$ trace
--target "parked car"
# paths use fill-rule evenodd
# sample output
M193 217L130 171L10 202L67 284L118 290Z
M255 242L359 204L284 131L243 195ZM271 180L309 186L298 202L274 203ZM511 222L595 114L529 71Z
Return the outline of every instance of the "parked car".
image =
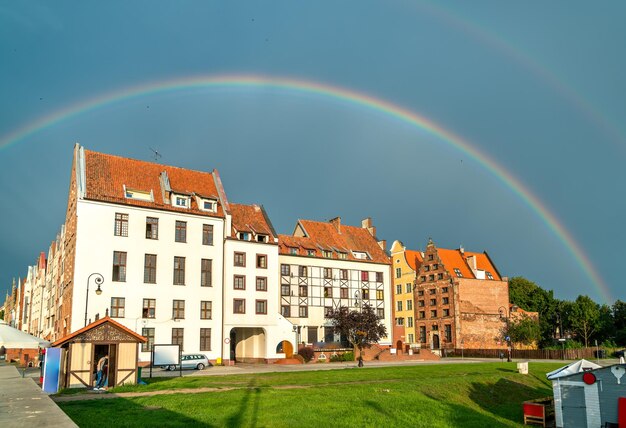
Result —
M206 356L202 354L185 354L181 356L182 369L196 369L201 370L212 365L210 363ZM167 370L175 370L180 367L177 365L169 365L164 367Z

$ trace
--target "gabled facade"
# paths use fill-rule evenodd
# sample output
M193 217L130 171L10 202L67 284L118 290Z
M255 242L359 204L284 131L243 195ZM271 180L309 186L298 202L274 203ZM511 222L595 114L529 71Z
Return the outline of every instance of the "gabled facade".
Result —
M406 345L412 348L417 347L418 344L415 326L415 306L413 290L416 279L417 272L423 260L421 252L417 251L407 250L401 242L396 240L391 247L391 252L393 281L392 288L394 317L393 315L393 342L397 349L405 349Z
M369 218L363 221L361 227L342 225L338 217L328 222L320 222L308 220L299 220L292 235L279 235L280 288L280 314L299 327L298 343L337 342L341 339L335 336L325 315L328 311L343 306L357 308L364 304L368 304L374 308L386 327L389 336L380 341L381 346L391 344L391 287L390 260L384 250L385 242L376 240L376 231Z
M508 278L502 278L486 252L480 253L469 252L461 248L454 250L437 248L430 239L423 255L423 260L418 270L414 292L415 303L416 329L421 346L427 346L431 349L454 348L506 348L507 344L503 340L503 333L509 314Z

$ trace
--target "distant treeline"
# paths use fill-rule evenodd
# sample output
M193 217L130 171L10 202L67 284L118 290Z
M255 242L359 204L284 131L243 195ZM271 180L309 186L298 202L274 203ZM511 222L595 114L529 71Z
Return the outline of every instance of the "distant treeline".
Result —
M597 345L612 348L626 346L626 303L618 300L611 306L604 304L600 305L587 296L580 295L573 301L555 299L552 290L545 290L533 282L522 277L514 277L509 281L511 303L525 310L539 313L540 336L538 345L543 348L560 347L564 344L557 339L567 339L564 343L566 348L588 347Z

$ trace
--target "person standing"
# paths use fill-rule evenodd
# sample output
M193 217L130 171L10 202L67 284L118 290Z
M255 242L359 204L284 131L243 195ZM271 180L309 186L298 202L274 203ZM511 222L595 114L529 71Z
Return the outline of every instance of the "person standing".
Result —
M97 376L95 385L94 390L102 390L107 376L108 366L108 354L99 359L97 366Z

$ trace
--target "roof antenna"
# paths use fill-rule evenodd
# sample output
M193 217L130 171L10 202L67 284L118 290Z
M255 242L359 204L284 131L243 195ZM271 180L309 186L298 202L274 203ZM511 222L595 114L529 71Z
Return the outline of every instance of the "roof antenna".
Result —
M149 149L150 150L153 152L154 160L156 163L162 157L161 153L157 152L159 151L152 148L150 146Z

